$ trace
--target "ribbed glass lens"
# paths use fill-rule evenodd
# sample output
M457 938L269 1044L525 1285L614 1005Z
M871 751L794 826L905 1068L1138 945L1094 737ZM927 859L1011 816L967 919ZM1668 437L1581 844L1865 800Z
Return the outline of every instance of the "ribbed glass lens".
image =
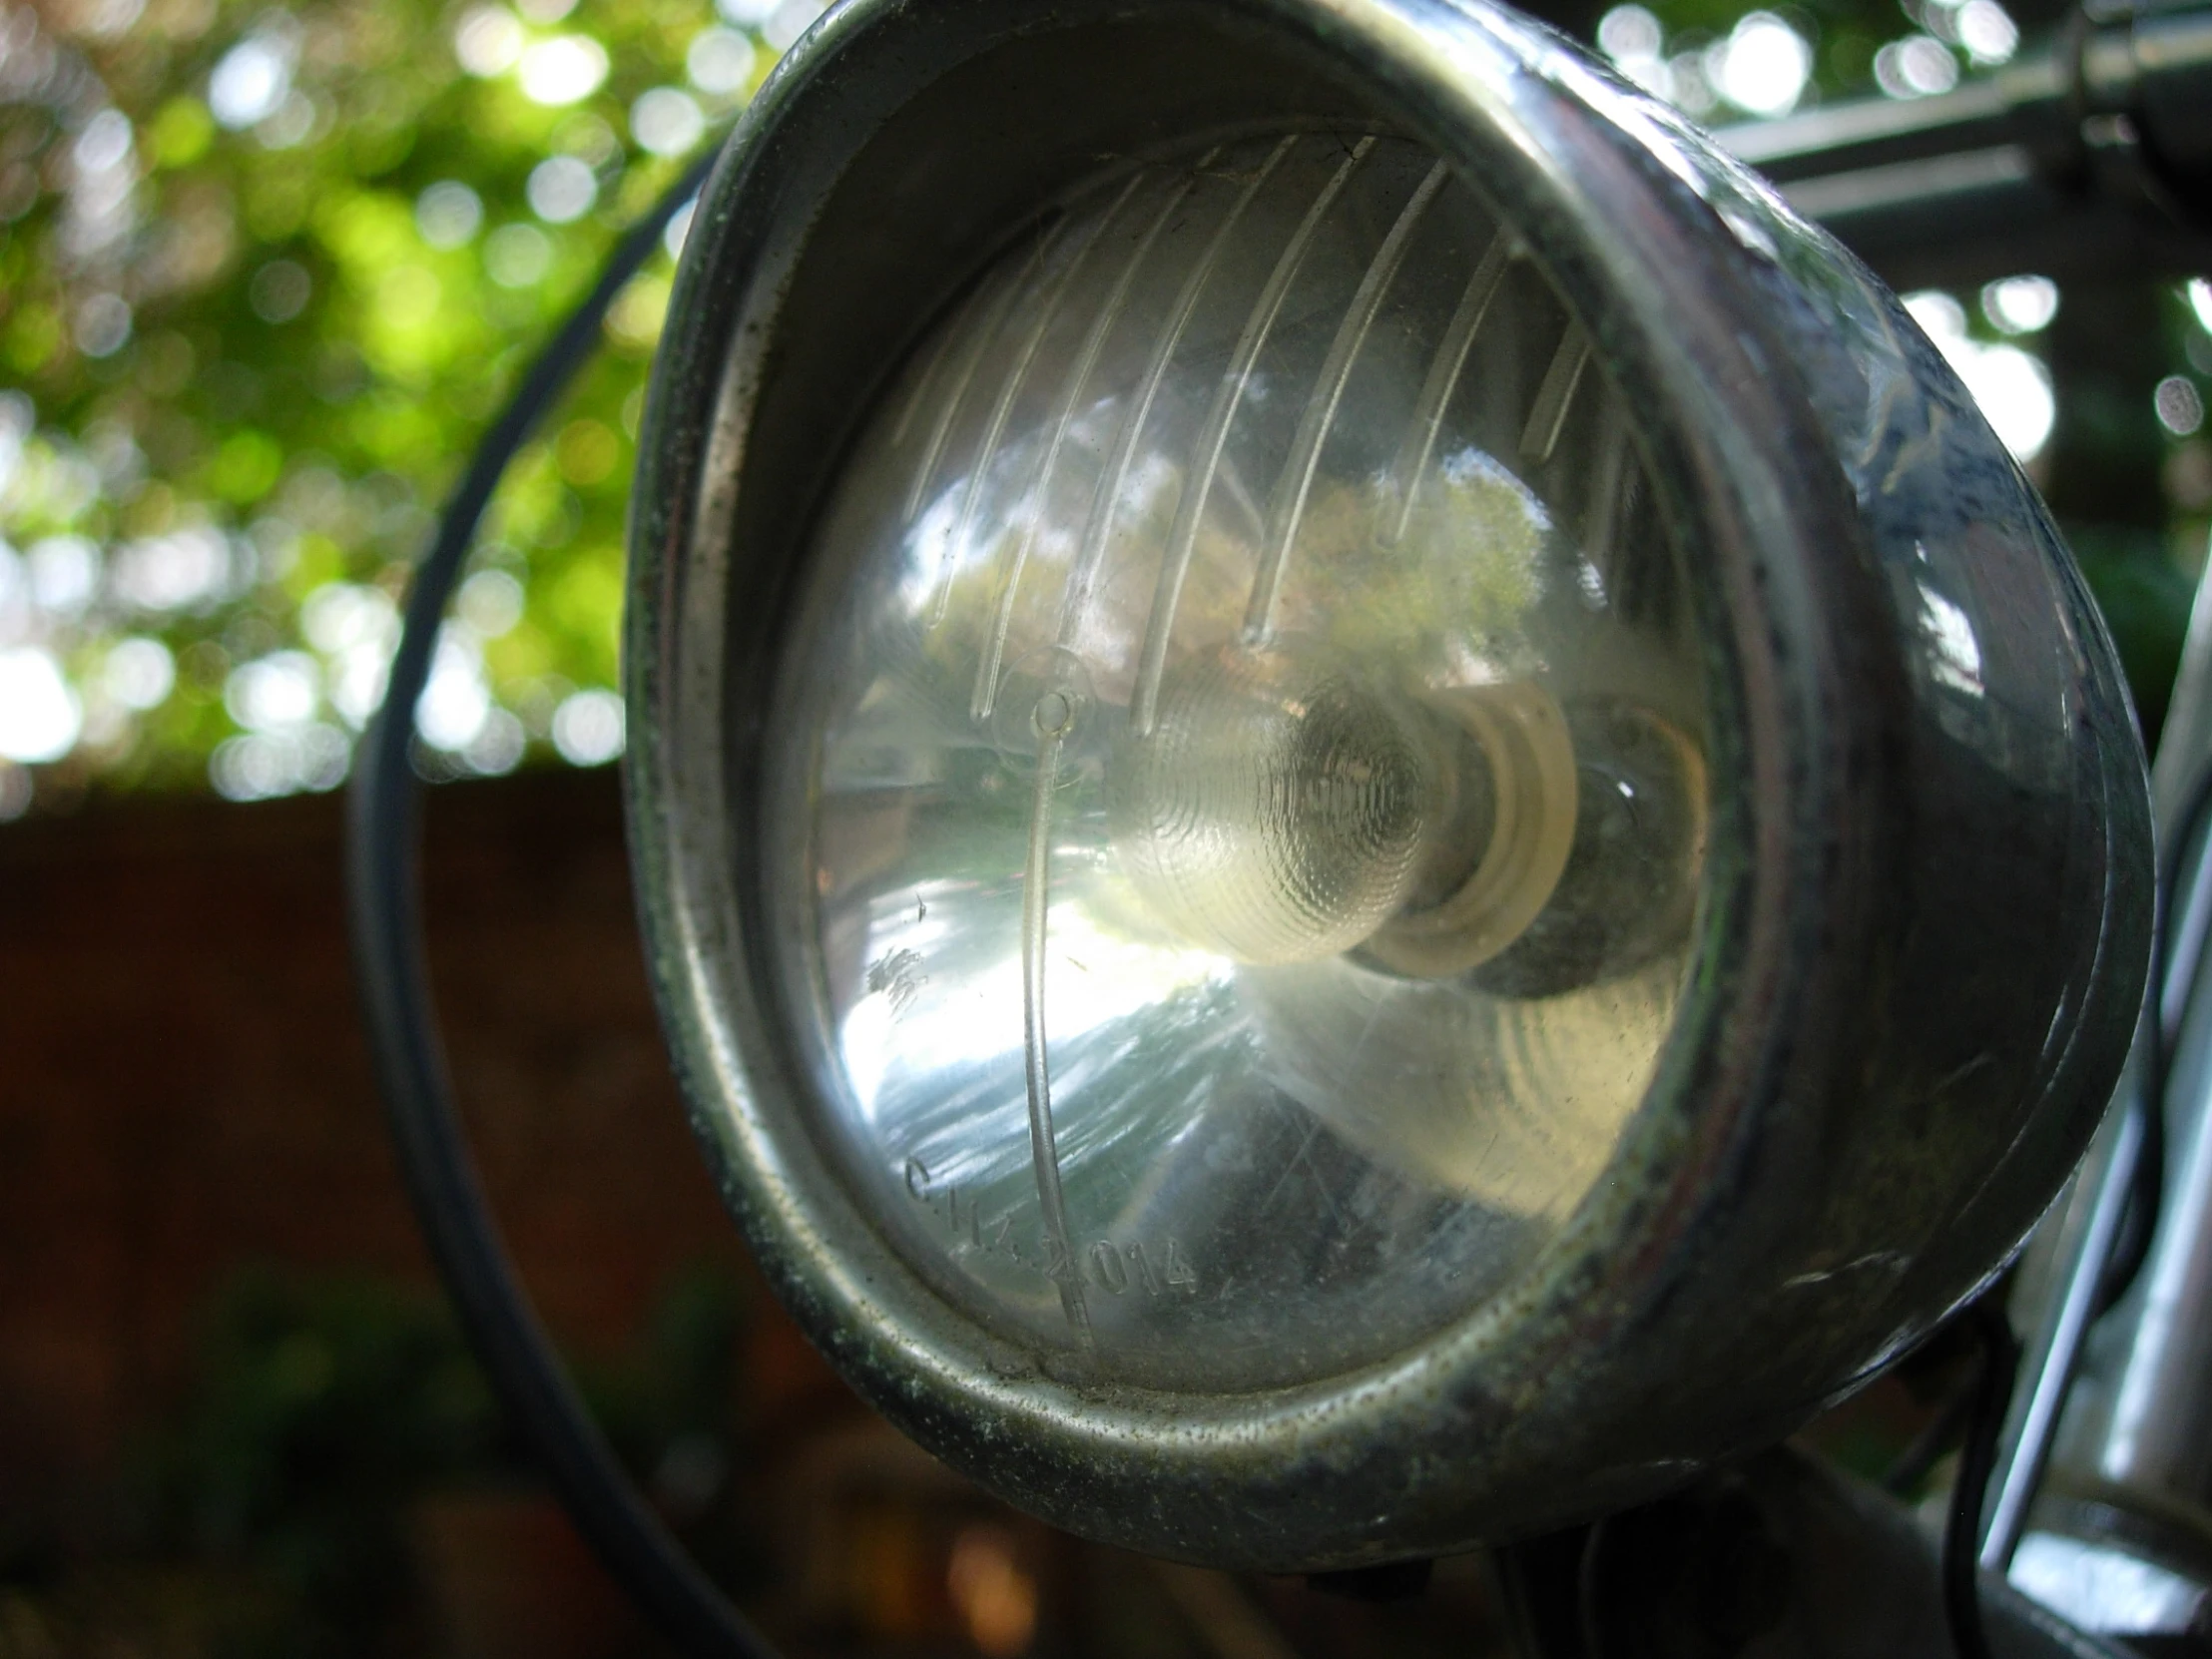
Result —
M1685 975L1703 864L1707 741L1695 640L1626 416L1582 327L1504 227L1433 158L1398 140L1312 133L1225 144L1126 174L1020 238L912 357L863 431L824 517L779 695L765 877L780 917L772 940L831 1147L890 1240L949 1300L1069 1371L1130 1383L1240 1389L1297 1383L1385 1356L1492 1297L1590 1194L1649 1082Z

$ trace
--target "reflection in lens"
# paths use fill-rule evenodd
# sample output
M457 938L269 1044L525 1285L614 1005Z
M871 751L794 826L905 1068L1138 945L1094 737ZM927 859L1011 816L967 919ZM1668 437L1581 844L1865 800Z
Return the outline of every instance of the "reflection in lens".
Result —
M958 1307L1057 1366L1106 1381L1236 1389L1291 1384L1382 1358L1494 1296L1594 1189L1654 1071L1687 966L1705 855L1707 729L1690 629L1628 419L1588 331L1475 196L1409 143L1313 133L1227 144L1124 174L1014 241L896 374L829 502L782 685L768 840L779 952L830 1146L904 1258Z

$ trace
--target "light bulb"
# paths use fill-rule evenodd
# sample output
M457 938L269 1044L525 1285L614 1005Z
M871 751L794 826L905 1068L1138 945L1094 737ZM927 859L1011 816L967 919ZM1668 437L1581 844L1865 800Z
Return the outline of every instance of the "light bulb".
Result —
M1394 697L1313 651L1227 649L1195 656L1171 675L1152 731L1124 733L1107 764L1107 821L1116 861L1160 918L1190 942L1244 963L1287 963L1332 956L1367 939L1405 902L1440 806L1441 772L1421 733Z

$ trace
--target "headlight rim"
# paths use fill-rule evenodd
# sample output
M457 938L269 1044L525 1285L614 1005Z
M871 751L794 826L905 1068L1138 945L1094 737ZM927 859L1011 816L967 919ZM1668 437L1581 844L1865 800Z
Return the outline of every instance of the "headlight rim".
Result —
M733 871L745 867L721 732L756 730L762 710L713 685L704 619L724 612L698 579L728 580L727 548L698 563L700 530L731 505L705 493L731 467L773 359L774 340L740 331L771 318L810 234L798 201L836 171L818 143L842 124L855 151L867 140L860 82L904 41L952 61L1016 9L988 0L939 5L924 24L902 0L848 0L777 70L703 194L670 315L701 323L657 364L641 468L627 671L635 709L628 789L654 974L697 1123L750 1238L801 1321L886 1411L929 1444L963 1450L1024 1502L1077 1529L1162 1551L1268 1566L1340 1565L1467 1542L1452 1532L1447 1422L1480 1414L1495 1334L1547 1332L1561 1355L1597 1321L1624 1330L1690 1265L1671 1250L1704 1205L1732 1203L1748 1110L1807 1057L1789 1050L1787 1009L1814 998L1813 940L1832 951L1853 926L1848 898L1823 885L1841 843L1869 840L1882 792L1845 800L1834 785L1892 712L1852 710L1837 689L1852 672L1818 606L1861 582L1849 558L1818 564L1799 499L1769 518L1797 532L1717 536L1733 591L1701 582L1714 646L1715 773L1759 780L1735 805L1758 822L1717 821L1699 964L1623 1161L1647 1160L1635 1219L1590 1208L1522 1287L1394 1361L1270 1395L1240 1399L1085 1388L1040 1378L1030 1358L946 1307L881 1240L806 1127L799 1066L783 1058L764 956L748 943ZM1653 469L1678 532L1697 517L1690 478L1740 485L1754 453L1816 500L1839 491L1832 454L1810 433L1783 336L1761 321L1750 255L1717 240L1677 190L1667 219L1640 227L1685 249L1705 349L1730 348L1733 363L1685 362L1685 338L1592 305L1626 254L1604 247L1586 173L1579 224L1555 196L1544 223L1520 228L1587 317L1646 409L1681 403L1686 371L1708 395L1701 444ZM1459 167L1519 138L1532 181L1572 152L1606 165L1603 188L1645 214L1668 193L1556 80L1512 68L1546 53L1544 37L1475 6L1428 0L1242 0L1203 9L1337 53ZM1278 1470L1385 1466L1419 1456L1435 1461L1423 1497L1362 1529L1321 1522ZM1594 1255L1593 1236L1655 1264L1604 1314L1561 1306L1562 1272ZM1743 372L1746 336L1765 356L1781 418L1754 419L1726 371ZM1147 1482L1151 1514L1117 1515L1094 1499L1099 1479ZM1182 0L1097 2L1085 16L1190 15ZM1210 1486L1227 1480L1265 1518L1229 1530ZM1532 1346L1506 1374L1535 1382L1542 1357ZM1672 1464L1636 1475L1635 1491L1680 1477ZM1747 997L1786 1011L1738 1018ZM1548 1270L1552 1312L1531 1311ZM687 795L723 810L670 812ZM1845 497L1829 522L1856 524Z

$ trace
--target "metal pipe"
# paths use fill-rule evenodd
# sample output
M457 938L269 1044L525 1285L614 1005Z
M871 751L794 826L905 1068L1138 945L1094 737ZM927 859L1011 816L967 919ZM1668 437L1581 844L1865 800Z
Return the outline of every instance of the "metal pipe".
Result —
M2069 1207L2068 1222L2082 1216L2084 1225L2070 1226L2060 1247L2068 1264L2027 1357L2026 1375L2031 1384L2016 1394L2015 1423L2009 1424L1978 1558L1983 1569L2000 1574L2008 1569L2049 1456L2054 1431L2095 1307L2144 1144L2142 1105L2132 1069L2121 1091L2125 1106L2116 1114L2101 1167L2083 1189L2088 1195L2085 1218L2080 1204Z
M2199 1031L2174 1104L2189 1124L2167 1185L2160 1235L2144 1268L2142 1295L2132 1307L2117 1363L2097 1370L2111 1403L2100 1432L2068 1469L2147 1499L2205 1509L2212 1498L2212 1322L2205 1315L2212 1303L2212 1123L2206 1116L2212 1101L2212 1033Z
M2212 583L2200 582L2165 735L2153 773L2153 808L2172 879L2160 982L2117 1099L2122 1108L2097 1175L2082 1182L2061 1226L2059 1287L2044 1311L1995 1480L1996 1497L1978 1556L1984 1568L2004 1573L2011 1565L2047 1460L2052 1478L2039 1525L2081 1552L2068 1603L2053 1609L2101 1634L2156 1634L2212 1597L2212 838L2202 834L2207 772L2212 769ZM2094 1314L2151 1111L2162 1111L2175 1156L2165 1171L2158 1227L2137 1288L2100 1328ZM2146 1042L2154 1018L2171 1061L2156 1099L2147 1094ZM2178 1590L2142 1591L2146 1570Z
M2212 5L2094 16L2078 11L2051 49L1950 93L1919 100L1865 100L1723 129L1718 136L1734 153L1772 178L1795 207L1820 222L1900 285L1964 280L2026 269L2075 277L2107 272L2192 272L2212 265Z

